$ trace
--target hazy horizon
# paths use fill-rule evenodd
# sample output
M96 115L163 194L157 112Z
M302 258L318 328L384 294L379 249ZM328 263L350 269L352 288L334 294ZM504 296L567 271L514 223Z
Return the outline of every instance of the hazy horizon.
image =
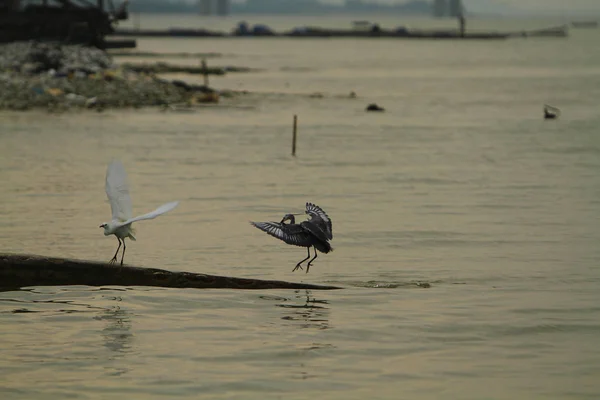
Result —
M600 1L596 0L572 0L567 3L563 0L463 0L463 4L467 10L481 10L491 12L510 12L527 14L536 13L546 14L547 13L560 14L565 12L580 13L595 13L600 16ZM365 2L387 4L403 4L411 2L415 0L364 0ZM335 4L344 4L345 0L319 0L324 3ZM231 0L237 3L242 3L246 0ZM433 0L428 1L432 4Z
M567 4L563 1L554 0L462 0L468 14L486 15L500 17L518 17L553 16L600 18L600 1L592 0L574 0ZM386 12L386 10L378 10L374 8L370 10L355 10L344 8L345 0L317 0L327 6L340 6L340 12L358 14L367 13ZM401 5L411 3L419 3L428 2L432 4L432 0L421 1L417 0L363 0L364 4ZM241 13L239 7L248 1L246 0L231 0L232 6L231 15L253 13L260 14L262 11L245 10ZM297 10L298 2L287 2L294 8L287 11L280 10L286 8L284 4L279 5L278 10L269 11L270 14L300 14ZM196 0L176 0L168 5L161 3L168 8L172 5L183 4L190 6L198 4ZM130 9L136 10L135 4L159 3L155 0L136 0L130 4ZM411 11L423 15L429 15L421 10L415 8ZM308 10L307 14L312 11Z

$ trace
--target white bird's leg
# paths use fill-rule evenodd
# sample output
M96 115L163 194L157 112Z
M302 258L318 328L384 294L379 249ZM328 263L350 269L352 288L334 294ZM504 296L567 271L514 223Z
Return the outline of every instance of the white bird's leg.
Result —
M122 266L123 265L123 261L126 248L125 239L125 238L121 241L123 241L123 249L121 261L120 265Z
M307 267L306 273L308 273L309 269L309 268L311 264L317 257L317 250L315 246L314 252L315 254L313 258L308 262Z
M117 261L117 257L119 250L121 246L121 241L117 236L117 239L119 243L118 247L113 257L109 262L111 264L116 262Z
M295 267L293 270L293 272L297 270L299 267L302 271L303 268L301 266L302 262L303 262L309 259L310 257L310 247L307 247L308 255L305 259L301 260Z

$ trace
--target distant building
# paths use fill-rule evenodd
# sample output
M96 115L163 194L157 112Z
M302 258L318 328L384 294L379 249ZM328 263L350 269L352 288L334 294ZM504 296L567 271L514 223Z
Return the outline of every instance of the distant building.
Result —
M463 8L462 1L460 0L450 0L449 3L449 16L452 17L458 17L462 15L463 15Z
M433 15L436 17L443 17L447 15L447 8L448 10L447 0L435 0L433 3Z
M199 0L199 4L200 14L203 15L211 15L212 11L212 0Z
M230 1L228 0L217 0L217 14L223 16L228 15L230 11Z
M230 11L230 0L199 0L199 7L201 15L213 15L213 10L216 10L216 15L228 15Z

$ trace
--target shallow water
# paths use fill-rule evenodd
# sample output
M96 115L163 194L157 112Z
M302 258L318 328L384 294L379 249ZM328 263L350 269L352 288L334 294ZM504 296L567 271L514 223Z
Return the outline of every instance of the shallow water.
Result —
M252 66L265 71L210 79L213 86L252 92L188 114L153 110L52 115L44 112L0 113L0 235L1 251L101 260L111 258L117 243L97 227L111 215L104 191L105 165L111 157L121 158L129 174L135 214L178 198L182 204L166 216L136 224L138 241L128 245L126 260L129 264L233 276L337 284L346 288L339 291L288 291L180 290L145 288L42 287L0 293L0 392L3 398L268 398L577 399L596 398L600 389L600 297L599 284L600 150L598 100L600 96L600 56L596 49L599 30L573 31L569 39L536 39L499 42L453 42L373 40L139 40L141 51L221 52L225 55L208 63ZM284 244L249 226L248 221L279 220L286 212L302 212L306 200L322 206L333 219L335 252L319 256L308 274L290 271L306 252ZM298 157L290 157L292 114L299 116ZM544 102L560 107L563 115L555 122L541 119ZM386 108L386 113L364 113L364 107L374 101ZM432 284L428 289L416 286L420 281Z

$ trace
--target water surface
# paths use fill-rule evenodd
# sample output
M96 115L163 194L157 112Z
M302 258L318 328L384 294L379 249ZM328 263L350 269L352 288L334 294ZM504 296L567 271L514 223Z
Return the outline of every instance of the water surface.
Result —
M55 115L40 112L0 113L0 240L2 251L99 260L110 259L118 243L97 227L111 216L104 190L105 165L113 157L121 158L130 176L134 213L143 213L177 198L181 206L163 217L137 224L137 242L129 244L125 261L134 265L243 277L335 284L346 288L337 292L295 291L178 290L149 288L38 287L0 293L1 370L0 389L3 399L205 398L434 399L593 399L600 390L600 297L599 284L600 150L598 100L600 96L600 57L596 49L598 30L574 31L569 39L449 42L381 40L347 40L141 39L140 50L223 53L208 64L252 66L264 72L210 78L213 86L250 92L188 114L156 110L92 112ZM318 257L309 274L291 273L296 262L305 257L304 249L288 246L251 227L247 221L278 220L287 212L302 212L307 200L322 206L333 219L335 252ZM299 117L298 157L290 157L292 115ZM560 107L563 113L556 122L541 119L544 102ZM386 113L364 113L364 107L373 101L386 108ZM416 286L420 281L432 284L428 289Z

